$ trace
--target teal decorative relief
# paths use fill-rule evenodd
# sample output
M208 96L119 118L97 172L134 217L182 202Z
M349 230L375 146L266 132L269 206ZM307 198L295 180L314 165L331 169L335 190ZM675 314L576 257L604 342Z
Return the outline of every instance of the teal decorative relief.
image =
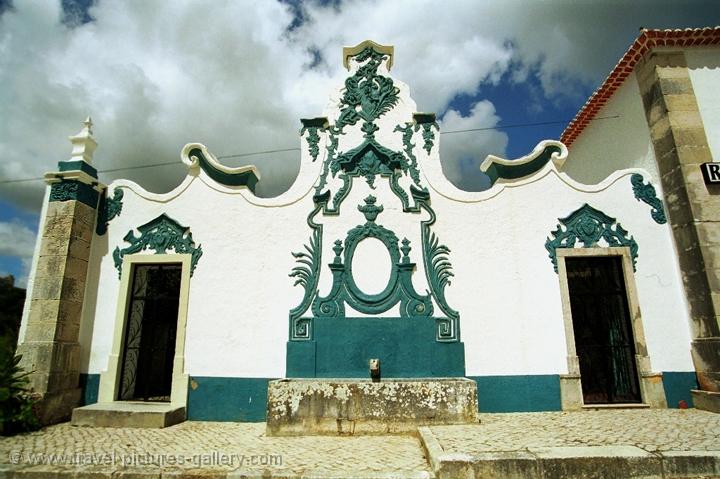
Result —
M407 239L403 240L402 258L398 239L394 232L376 223L377 215L383 211L383 207L376 205L376 197L370 196L365 199L365 205L358 207L367 220L364 225L360 225L348 231L343 248L341 240L335 241L335 257L329 267L333 275L333 283L330 293L325 297L317 297L313 303L312 310L315 317L345 317L345 304L364 314L376 314L383 313L400 302L400 317L432 316L433 308L429 295L421 295L415 292L411 279L415 264L410 262L409 253L411 249ZM361 291L355 283L352 271L352 259L356 248L361 241L369 237L376 238L384 244L390 255L392 265L391 276L384 290L377 294L367 294Z
M327 149L327 155L318 185L315 190L316 197L322 195L327 185L329 175L342 181L342 185L331 195L332 203L328 200L323 206L323 213L335 215L339 214L341 204L348 194L354 178L363 177L373 189L377 176L390 178L393 191L401 198L405 209L412 209L408 202L409 198L399 185L398 180L401 174L410 174L417 188L421 188L416 159L385 147L377 142L374 136L379 127L373 122L398 104L399 98L399 89L395 87L391 78L378 73L378 69L382 62L389 59L389 54L376 50L371 45L349 56L359 62L365 62L353 75L346 79L344 92L340 102L340 115L335 124L325 129L329 135ZM360 120L364 122L361 127L365 140L361 145L346 152L338 152L338 137L345 134L344 127L357 124Z
M346 152L335 155L334 150L337 146L337 139L331 137L331 144L327 161L316 190L318 196L326 185L328 172L334 177L341 179L343 183L333 196L332 207L326 201L324 208L324 214L339 214L340 206L349 193L354 178L363 177L369 186L374 189L377 176L389 178L392 191L403 201L404 211L418 211L416 206L410 206L408 195L400 186L398 181L401 175L409 174L416 185L424 190L420 185L419 171L414 156L410 162L403 153L393 151L381 145L370 135L361 145Z
M117 216L119 216L122 210L122 200L124 193L122 189L116 188L113 193L113 198L107 198L107 190L103 191L103 193L100 197L100 202L98 208L98 217L96 227L96 233L101 236L106 233L108 224L111 220Z
M318 135L318 131L324 131L327 124L327 118L321 117L320 118L306 119L301 119L303 126L300 132L301 137L307 130L308 134L307 139L309 151L313 159L313 162L316 161L319 154L319 146L320 136Z
M371 138L370 138L357 147L345 153L339 155L330 162L330 170L333 175L337 174L341 170L347 175L355 177L364 177L368 184L374 188L375 177L379 175L389 177L395 170L399 169L406 173L408 168L408 164L406 159L402 153L396 152L384 147Z
M78 201L94 209L98 207L98 200L99 194L92 186L76 180L70 180L62 179L60 182L52 183L49 198L49 202L60 202L73 200Z
M445 295L445 288L451 284L450 278L454 276L449 258L450 248L440 243L435 233L431 231L431 226L436 222L436 214L429 204L429 194L426 193L418 198L420 206L430 214L430 218L421 224L421 234L426 278L430 287L430 293L436 301L439 307L448 318L437 318L438 326L436 340L441 341L459 341L460 336L459 325L459 313L448 305Z
M315 207L308 217L307 222L312 230L312 234L307 245L304 245L305 251L292 253L298 264L288 276L296 278L294 286L301 285L304 289L304 296L299 305L290 311L290 337L291 341L300 340L308 340L312 338L311 319L301 317L307 311L316 295L320 271L320 263L322 256L322 236L323 228L321 224L317 224L313 220L327 200L327 194L323 202L321 198L315 200Z
M183 226L165 214L161 214L160 216L137 228L140 234L136 237L132 230L125 235L124 240L131 245L122 249L118 247L114 250L113 255L115 266L120 275L122 271L122 260L124 255L136 253L148 249L154 250L156 254L165 254L170 248L179 254L191 254L191 275L193 274L198 261L203 254L201 245L196 246L189 228Z
M628 236L628 232L613 218L585 203L583 206L565 218L559 218L559 223L556 230L551 232L552 239L548 237L545 246L556 272L557 272L557 248L574 248L577 242L582 243L583 247L588 248L596 246L601 239L605 240L610 247L629 247L633 262L633 266L635 270L638 253L638 245L632 236Z
M390 78L377 73L384 60L390 65L392 49L367 42L345 50L344 56L360 63L352 76L347 79L339 104L340 113L334 125L311 124L303 119L303 134L311 154L315 158L313 127L324 134L326 152L313 198L314 206L307 219L311 233L302 250L292 253L296 263L289 275L304 291L299 304L289 311L289 338L286 357L286 377L362 377L367 374L367 358L381 357L388 377L432 377L464 375L464 346L460 338L459 313L450 306L446 293L453 277L450 250L433 229L437 217L431 206L429 188L423 185L416 155L418 146L430 154L437 145L438 126L433 114L415 114L412 121L395 126L393 131L401 136L403 149L395 150L380 143L379 127L387 128L386 122L376 121L399 104L399 90ZM417 215L413 234L419 234L420 242L416 244L377 221L389 205L383 205L371 194L357 208L366 221L347 231L344 238L325 238L320 217L340 214L341 205L349 196L354 180L360 178L374 191L384 179L402 205L402 212ZM390 277L371 294L360 289L355 281L353 259L358 246L369 237L379 241L385 247L390 265ZM424 292L415 290L412 280L417 266L412 255L421 255L428 287ZM332 274L332 285L326 295L318 291L320 274ZM363 136L357 145L346 147L340 138L349 133L357 134L359 129ZM390 310L398 310L396 317L385 316Z
M415 122L415 133L421 129L423 130L422 136L424 141L423 148L429 155L434 145L435 136L433 128L439 129L434 113L417 113L413 115Z
M504 160L496 158L486 159L481 166L481 170L488 174L492 185L499 179L504 179L509 180L521 178L532 174L543 168L552 158L554 154L562 155L563 149L558 145L547 145L538 153L534 153L522 159L514 160Z
M224 171L218 168L209 161L205 156L203 152L200 148L192 148L188 153L189 158L197 157L201 168L213 179L219 183L231 186L246 186L253 192L258 181L258 177L254 171L248 170L237 172Z
M667 220L664 209L663 203L657 196L654 186L650 182L644 184L642 175L638 174L634 174L631 176L631 180L634 196L638 201L642 201L652 207L651 216L656 223L661 224L665 224Z
M376 119L394 107L399 101L399 89L395 87L391 78L378 74L378 66L389 57L385 54L377 51L371 47L367 47L354 56L356 62L367 62L359 68L355 74L347 78L345 82L345 91L341 101L340 115L334 127L342 129L346 125L354 125L361 119L368 123L372 123Z

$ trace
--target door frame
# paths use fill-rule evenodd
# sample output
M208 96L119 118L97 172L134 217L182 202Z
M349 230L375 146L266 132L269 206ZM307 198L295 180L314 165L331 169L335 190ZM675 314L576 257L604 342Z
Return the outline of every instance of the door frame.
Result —
M620 257L621 261L635 351L635 358L642 403L651 407L667 407L662 380L662 373L652 371L651 362L648 353L639 303L632 257L629 247L593 247L589 248L560 248L556 249L558 264L558 272L567 350L567 359L568 373L560 376L562 410L573 410L582 409L584 405L579 361L576 349L566 265L566 257ZM594 404L587 407L603 407L600 405Z
M108 358L108 369L101 373L98 396L98 403L107 403L116 402L121 380L122 355L128 310L130 305L132 282L136 264L166 264L170 263L181 264L181 276L176 337L173 366L170 405L175 407L186 407L187 403L189 375L185 371L185 344L191 263L191 254L130 254L123 257L118 299L111 352Z

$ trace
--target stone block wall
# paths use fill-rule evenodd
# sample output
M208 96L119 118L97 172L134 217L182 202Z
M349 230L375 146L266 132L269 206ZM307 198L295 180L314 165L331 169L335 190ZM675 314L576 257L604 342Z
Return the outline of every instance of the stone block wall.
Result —
M18 348L18 354L22 355L21 366L30 373L30 387L40 397L39 418L42 424L49 424L68 418L72 410L80 401L81 390L79 386L80 349L78 340L88 264L95 220L95 209L77 200L51 201L48 205L41 240L32 295L28 300L30 305L24 339Z
M684 288L690 312L693 337L692 353L701 390L715 393L720 392L720 254L720 193L705 185L701 172L700 164L713 161L684 53L680 52L654 51L638 64L636 72L664 191L669 219L673 231Z

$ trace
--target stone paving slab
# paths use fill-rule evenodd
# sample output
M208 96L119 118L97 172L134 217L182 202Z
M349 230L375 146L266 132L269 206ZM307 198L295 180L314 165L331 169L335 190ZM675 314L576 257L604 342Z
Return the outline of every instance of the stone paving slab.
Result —
M701 478L720 477L720 415L692 410L629 410L496 414L480 414L480 424L453 426L433 426L420 428L418 435L270 437L265 436L265 423L233 423L187 422L163 429L74 427L67 423L49 427L34 433L0 439L0 478L13 477L28 479L51 477L74 478L176 478L184 477L253 478L414 478L531 478L554 479Z
M476 477L505 479L520 478L565 479L569 478L598 479L720 477L720 415L697 410L648 409L644 410L613 410L568 412L497 414L481 414L480 424L457 426L433 426L420 429L420 434L429 451L431 464L437 477Z
M695 409L638 409L630 410L616 409L610 410L564 412L480 414L480 423L460 426L430 426L431 430L445 451L474 455L483 452L525 450L529 448L600 446L635 446L648 452L665 451L720 451L720 415Z

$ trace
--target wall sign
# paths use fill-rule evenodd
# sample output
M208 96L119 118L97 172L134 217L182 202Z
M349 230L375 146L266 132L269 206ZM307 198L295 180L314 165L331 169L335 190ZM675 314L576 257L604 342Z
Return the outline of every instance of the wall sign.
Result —
M701 168L704 179L706 185L711 185L720 184L720 162L712 162L710 163L705 163L701 164Z

